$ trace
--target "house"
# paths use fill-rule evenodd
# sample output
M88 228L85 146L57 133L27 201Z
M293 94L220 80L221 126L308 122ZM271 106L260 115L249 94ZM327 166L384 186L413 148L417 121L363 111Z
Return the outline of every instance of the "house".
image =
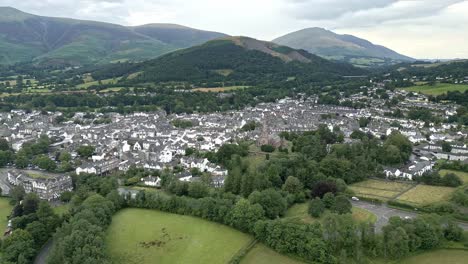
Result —
M62 193L66 191L71 191L73 190L71 177L67 175L53 175L51 174L43 175L38 172L41 177L31 176L27 173L14 170L10 170L7 174L7 178L9 182L13 185L17 186L22 185L26 193L36 193L40 199L51 201L59 198Z
M142 181L144 185L154 187L160 187L161 185L161 179L162 178L153 176L149 176L147 177L141 178L141 183Z

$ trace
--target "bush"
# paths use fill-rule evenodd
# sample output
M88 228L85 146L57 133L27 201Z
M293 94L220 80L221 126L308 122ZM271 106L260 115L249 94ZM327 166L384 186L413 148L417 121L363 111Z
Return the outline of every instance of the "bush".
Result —
M323 201L319 198L314 198L316 199L312 199L309 203L308 211L311 216L317 218L321 216L321 215L325 210L325 205Z
M265 152L270 153L274 152L276 148L274 146L270 145L262 145L260 148L262 152Z

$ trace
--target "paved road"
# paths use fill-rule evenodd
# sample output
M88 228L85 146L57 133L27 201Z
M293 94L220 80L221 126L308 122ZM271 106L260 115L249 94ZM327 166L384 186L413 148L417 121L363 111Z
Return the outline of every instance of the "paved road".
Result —
M402 210L392 208L385 205L379 205L368 202L362 201L352 201L353 206L361 208L369 211L373 213L377 216L376 228L379 233L384 225L385 226L388 222L390 217L397 216L404 218L405 217L409 217L413 218L418 216L417 212L413 212ZM468 232L468 224L459 222L459 226Z
M52 249L53 245L53 241L54 240L50 239L49 240L41 249L39 253L36 257L34 261L34 264L46 264L46 261L51 249Z

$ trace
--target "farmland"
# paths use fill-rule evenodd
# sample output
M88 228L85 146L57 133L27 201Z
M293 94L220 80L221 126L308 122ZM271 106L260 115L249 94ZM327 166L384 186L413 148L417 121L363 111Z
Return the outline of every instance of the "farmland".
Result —
M298 220L307 223L312 223L316 221L321 221L327 213L327 212L319 218L314 218L308 214L308 203L303 203L294 205L286 212L285 217L286 218L294 220ZM355 221L360 222L374 222L377 220L377 216L368 211L357 207L352 207L352 216Z
M298 260L282 255L276 252L262 244L256 244L248 253L245 257L242 258L241 264L298 264L303 263Z
M0 197L0 227L3 232L7 226L7 218L10 214L12 210L13 207L10 205L9 200L9 199L2 197Z
M460 171L446 170L441 170L439 174L443 176L450 173L452 173L456 175L462 180L464 184L468 183L468 173Z
M468 85L450 84L442 83L438 83L434 85L427 85L415 86L403 88L403 90L405 90L411 92L418 92L429 95L440 95L446 93L450 91L456 91L463 92L467 90L468 90Z
M222 87L206 88L197 88L192 90L192 91L207 92L224 92L236 90L242 89L249 88L249 86L230 86L226 87Z
M250 242L252 238L248 235L222 225L203 220L199 218L171 214L158 211L138 209L126 209L119 212L114 216L113 221L107 232L106 244L108 245L108 252L113 263L154 263L155 259L160 263L226 263L244 246Z
M448 187L433 186L423 185L419 185L414 188L404 193L397 198L397 201L408 203L421 206L421 205L425 205L433 203L445 201L449 200L451 196L455 189Z
M413 185L410 183L392 182L388 181L376 180L371 179L366 181L357 183L350 186L350 189L355 192L357 196L371 198L376 198L385 201L390 200L396 197L400 194L410 189Z

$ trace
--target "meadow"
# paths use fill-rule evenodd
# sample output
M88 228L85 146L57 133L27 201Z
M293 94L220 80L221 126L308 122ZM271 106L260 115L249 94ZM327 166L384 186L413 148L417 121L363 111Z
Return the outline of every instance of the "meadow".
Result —
M399 201L419 206L445 201L448 201L455 189L450 187L431 186L427 185L419 185L404 193L397 198L397 201Z
M357 196L361 197L372 198L376 198L381 200L386 201L390 200L396 197L400 194L410 189L413 185L410 183L395 182L379 180L370 179L365 181L353 184L349 188L354 191Z
M319 218L314 218L308 214L308 203L303 203L301 204L296 204L289 208L285 214L285 218L293 220L298 220L307 223L312 223L317 221L321 221L329 212L327 211ZM378 217L374 214L364 209L353 207L352 210L352 217L355 221L360 222L376 222Z
M464 184L468 183L468 173L460 171L448 170L440 170L439 174L443 176L449 173L453 173L459 177L463 182Z
M227 263L242 248L251 241L252 237L226 226L194 217L171 214L153 210L135 209L126 209L117 213L113 218L112 223L107 232L106 244L113 263L155 263L155 259L159 263Z
M242 89L249 88L249 86L229 86L225 87L221 87L205 88L198 88L192 89L192 91L207 92L224 92L236 90Z
M402 89L407 91L410 92L419 92L428 95L439 95L444 94L450 91L456 91L463 92L467 90L468 90L468 85L454 84L440 83L438 83L434 85L424 85L408 87L402 88Z
M7 218L11 213L13 208L14 207L10 205L10 201L9 199L4 197L0 197L0 227L2 231L6 229L8 221L7 222Z
M257 243L248 253L247 255L243 257L240 263L243 264L300 264L304 262L302 262L293 258L286 256L280 254L271 249L263 244Z

